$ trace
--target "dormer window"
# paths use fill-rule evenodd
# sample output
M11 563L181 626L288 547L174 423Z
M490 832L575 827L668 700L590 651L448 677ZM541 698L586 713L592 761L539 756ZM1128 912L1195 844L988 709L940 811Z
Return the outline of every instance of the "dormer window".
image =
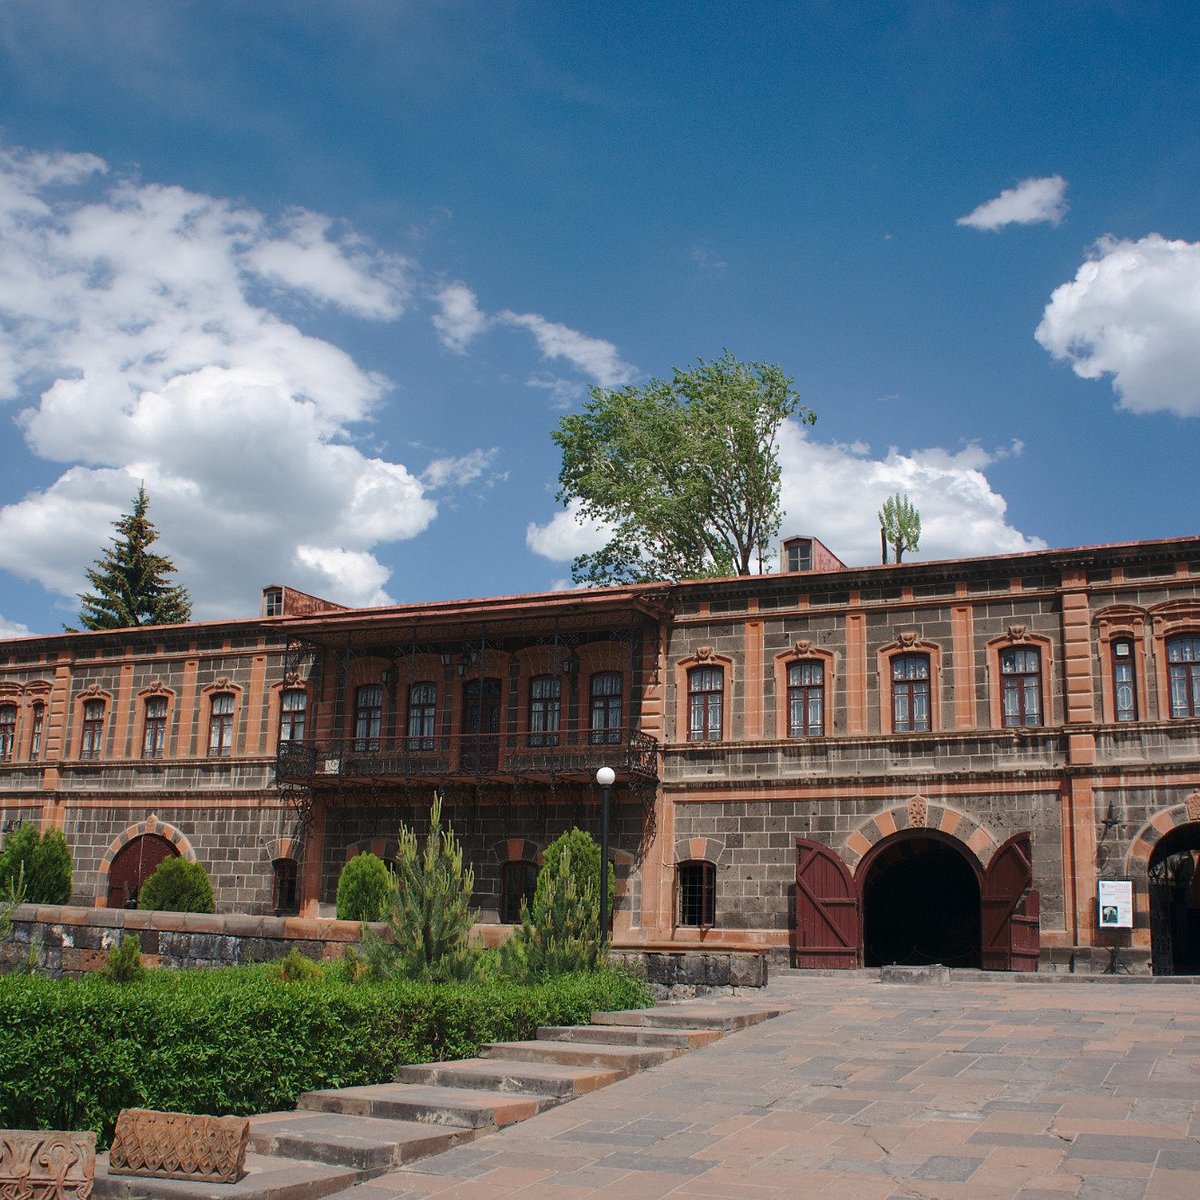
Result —
M812 539L808 538L792 538L783 543L784 559L784 570L788 572L799 572L812 570L813 564Z
M279 587L269 587L263 590L263 615L267 617L279 616L283 614L283 589Z

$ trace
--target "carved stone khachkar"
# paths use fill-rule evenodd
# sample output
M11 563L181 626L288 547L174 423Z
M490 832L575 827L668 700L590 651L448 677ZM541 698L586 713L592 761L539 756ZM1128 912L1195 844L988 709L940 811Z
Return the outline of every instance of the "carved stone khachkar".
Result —
M926 799L918 793L909 799L907 806L909 821L910 825L915 828L925 827L927 823L928 807Z
M1194 822L1200 821L1200 793L1192 793L1187 798L1185 803L1188 820Z
M96 1154L96 1134L92 1132L74 1132L34 1130L0 1130L0 1200L88 1200L93 1190Z
M226 1183L238 1182L245 1174L245 1160L249 1135L249 1119L242 1117L217 1117L125 1108L119 1113L109 1157L109 1174L136 1175Z

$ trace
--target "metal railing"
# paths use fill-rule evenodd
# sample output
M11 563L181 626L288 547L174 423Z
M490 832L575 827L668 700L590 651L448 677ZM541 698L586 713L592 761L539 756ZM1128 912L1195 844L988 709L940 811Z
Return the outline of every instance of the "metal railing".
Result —
M319 786L324 782L499 781L547 778L588 782L600 766L608 766L635 780L649 781L657 779L658 741L637 729L610 728L601 730L442 735L387 738L348 738L324 742L282 742L277 750L277 776L278 782Z

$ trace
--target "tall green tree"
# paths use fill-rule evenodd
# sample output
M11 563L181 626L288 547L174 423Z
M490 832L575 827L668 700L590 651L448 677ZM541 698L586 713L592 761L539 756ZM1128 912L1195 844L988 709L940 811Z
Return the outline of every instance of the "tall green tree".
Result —
M886 500L878 515L884 547L883 560L886 564L886 546L892 547L895 563L901 562L905 550L916 551L919 547L921 524L919 513L906 494L898 493Z
M148 517L149 499L142 485L136 495L132 512L121 516L114 524L117 536L86 573L93 590L80 594L81 608L79 620L85 630L99 630L187 622L191 616L190 596L185 588L169 581L176 569L170 559L149 549L159 537L157 528Z
M780 525L780 469L776 446L780 427L790 416L811 425L816 416L801 403L790 378L777 365L739 362L727 349L718 360L675 369L671 378L615 390L593 387L581 413L565 416L552 436L562 453L557 499L613 530L610 540L600 551L579 556L572 566L575 582L602 584L670 580L716 575L748 574L760 566Z

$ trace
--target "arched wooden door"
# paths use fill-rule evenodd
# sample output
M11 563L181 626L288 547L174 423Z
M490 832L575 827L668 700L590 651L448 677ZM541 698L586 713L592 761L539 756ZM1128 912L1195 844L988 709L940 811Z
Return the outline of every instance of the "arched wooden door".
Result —
M982 892L982 967L989 970L1037 971L1040 954L1040 894L1032 888L1033 877L1030 834L1026 832L1012 836L993 855L984 873Z
M861 943L858 893L850 872L839 857L823 844L805 839L796 839L796 879L795 900L796 914L793 944L796 967L853 968L861 963Z
M133 839L116 854L110 866L107 896L107 905L111 908L136 907L138 894L144 882L165 859L178 855L178 850L169 840L156 834L144 834Z

